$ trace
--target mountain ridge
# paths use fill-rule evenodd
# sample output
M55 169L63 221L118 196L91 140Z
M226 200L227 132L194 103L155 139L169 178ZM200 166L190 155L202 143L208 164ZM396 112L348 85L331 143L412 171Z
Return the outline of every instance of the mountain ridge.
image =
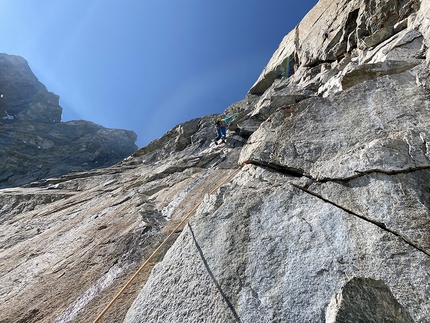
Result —
M26 60L20 56L4 54L0 54L0 157L2 161L0 168L0 187L10 187L23 185L41 179L78 171L83 171L113 165L137 150L135 143L137 136L133 131L117 129L108 129L88 121L78 120L65 122L61 122L62 109L59 103L59 96L47 90L32 72Z

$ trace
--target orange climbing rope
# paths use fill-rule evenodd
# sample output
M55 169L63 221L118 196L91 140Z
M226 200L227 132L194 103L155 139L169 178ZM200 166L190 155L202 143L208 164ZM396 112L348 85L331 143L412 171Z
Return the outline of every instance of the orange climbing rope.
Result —
M98 323L100 320L115 302L124 292L132 282L138 275L149 263L152 259L162 248L171 238L180 227L186 223L191 216L198 208L202 202L199 202L183 219L172 231L169 235L157 248L141 266L133 276L129 280L118 293L105 308L92 323ZM220 187L227 183L241 170L242 165L225 179L222 183L209 193L211 195L217 191Z

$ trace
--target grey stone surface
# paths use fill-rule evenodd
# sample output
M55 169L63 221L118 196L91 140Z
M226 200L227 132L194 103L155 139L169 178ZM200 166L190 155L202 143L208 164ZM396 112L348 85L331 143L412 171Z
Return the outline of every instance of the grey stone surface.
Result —
M62 109L58 104L59 100L59 96L47 91L46 87L40 83L29 67L27 61L21 57L13 55L0 54L0 120L1 124L6 124L15 123L19 121L42 123L46 123L50 124L60 122Z
M249 94L261 97L250 110L249 120L259 120L261 124L240 152L239 164L248 164L232 182L212 196L206 198L188 227L166 255L164 261L154 268L152 275L126 316L125 322L161 321L204 322L325 322L333 295L361 277L378 282L380 292L390 304L381 305L387 313L383 319L410 322L430 322L429 283L429 170L428 141L429 115L428 68L423 50L428 42L428 20L420 10L428 10L428 1L320 1L294 30L286 36ZM323 25L331 26L326 39L314 30L323 30ZM360 291L353 291L351 297L360 297Z
M413 321L407 312L396 300L387 286L381 281L365 278L354 278L345 284L342 290L333 297L328 307L326 314L326 323L373 322L412 323Z
M371 277L385 282L399 301L418 322L428 322L429 301L429 284L428 255L406 243L402 239L388 231L292 185L294 178L253 166L245 166L242 172L214 196L208 196L189 225L166 255L164 261L155 267L150 279L127 314L125 322L162 321L211 322L324 322L325 312L332 296L353 277Z
M336 95L327 98L311 97L296 104L293 108L295 112L287 114L283 111L276 112L253 134L249 143L244 149L241 156L242 161L249 160L264 164L275 164L287 169L295 169L317 180L351 178L359 174L376 170L384 172L395 172L428 167L427 148L429 102L426 89L416 86L416 75L418 68L404 73L382 77L355 86Z
M338 0L320 0L296 27L293 31L286 35L256 82L250 89L250 93L257 94L262 94L272 85L274 80L286 75L287 70L292 74L298 71L301 66L313 67L322 62L332 62L337 61L351 54L357 48L367 50L364 39L370 40L373 36L372 46L376 45L393 33L384 33L386 37L377 34L382 34L381 30L388 30L399 22L419 12L418 17L419 21L412 21L410 26L419 26L420 31L428 33L428 22L425 15L428 9L426 1L404 0L369 1L357 0L350 1ZM286 68L288 62L291 68ZM419 11L422 4L423 10ZM397 32L402 28L396 28Z
M25 187L0 189L0 283L2 287L0 295L0 322L85 322L94 320L132 274L187 213L213 189L217 182L230 174L232 168L236 168L240 150L244 139L231 133L225 145L209 145L214 134L213 117L207 117L202 119L180 125L160 140L165 146L143 149L112 167L84 172L77 172L31 183ZM106 322L120 322L136 295L138 283L127 294L117 307L106 316ZM154 260L158 262L171 244L169 244ZM150 267L139 281L141 285L149 274ZM188 140L189 144L180 151L181 141ZM185 136L192 134L194 139ZM198 130L189 132L189 128Z
M118 301L100 322L313 322L430 322L430 162L429 150L430 96L428 54L430 1L367 1L321 0L292 32L285 37L260 77L243 100L232 104L222 115L239 114L228 130L227 144L212 144L214 115L191 120L178 126L120 163L109 168L65 175L18 188L0 189L0 322L85 322L93 320L149 254L188 212L198 206L188 225L174 234L176 241L166 246L139 279ZM242 167L230 181L213 190L238 168Z

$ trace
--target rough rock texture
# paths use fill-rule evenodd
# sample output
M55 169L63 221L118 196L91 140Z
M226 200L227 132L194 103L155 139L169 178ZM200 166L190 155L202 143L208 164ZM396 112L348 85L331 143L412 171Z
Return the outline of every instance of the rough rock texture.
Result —
M59 105L59 96L47 91L46 87L36 79L24 58L0 53L0 187L8 187L22 185L37 180L74 172L109 166L114 164L136 151L137 147L134 143L137 138L135 132L119 129L108 129L87 121L77 121L61 122L62 109Z
M300 182L293 177L250 165L228 185L215 196L207 197L188 227L167 254L164 261L155 268L149 281L126 316L126 322L160 321L213 322L324 322L325 312L332 296L352 277L370 277L386 282L401 305L418 322L428 322L429 300L429 255L407 243L397 235L300 188Z
M213 116L190 121L175 128L164 136L120 163L109 168L71 174L32 183L24 187L0 189L0 322L92 322L145 259L195 205L201 201L217 180L224 178L235 168L244 139L231 133L227 145L209 147L210 140L213 136ZM110 313L106 315L105 322L120 322L134 299L140 285L136 284ZM184 134L193 134L194 142L179 150L177 146ZM140 284L149 274L151 267L141 275ZM169 244L155 260L160 261Z
M198 205L198 209L184 229L175 233L176 242L164 248L153 264L151 276L146 270L100 322L331 322L430 322L430 140L429 25L430 1L371 1L321 0L284 40L245 99L228 107L224 114L240 113L229 128L227 145L212 144L214 115L181 124L116 166L100 170L73 174L34 183L23 188L0 189L0 322L92 322L148 255L188 212ZM213 193L208 193L237 169L239 163L241 167L233 178Z
M430 157L428 152L430 111L428 51L430 1L326 1L322 0L284 40L247 96L253 103L246 108L243 123L258 125L241 151L239 164L247 164L238 175L215 196L208 196L189 225L166 255L164 261L154 268L152 275L126 316L125 322L161 321L204 322L325 322L331 298L349 282L363 277L383 284L392 295L391 301L377 304L387 320L402 312L404 322L430 322L430 224L429 203ZM335 322L344 322L341 317Z
M326 318L326 323L330 323L341 322L346 323L351 322L373 322L412 323L413 321L409 315L393 296L388 287L381 281L365 278L354 278L347 282L340 292L333 297L327 309Z

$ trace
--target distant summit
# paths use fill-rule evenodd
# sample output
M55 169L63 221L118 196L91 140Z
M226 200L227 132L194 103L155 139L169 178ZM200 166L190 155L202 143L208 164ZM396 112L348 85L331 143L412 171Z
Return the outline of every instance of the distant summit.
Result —
M19 56L4 54L0 54L0 157L1 161L0 170L0 187L8 187L22 185L33 181L77 171L86 171L90 169L111 166L137 150L135 143L137 136L133 131L117 129L108 129L94 123L82 120L66 122L61 122L62 109L59 104L59 96L47 90L32 72L26 60Z
M10 124L27 122L36 123L47 123L51 124L61 122L62 109L59 105L59 96L47 91L46 87L42 84L32 72L26 60L20 56L0 54L0 122L3 124Z

